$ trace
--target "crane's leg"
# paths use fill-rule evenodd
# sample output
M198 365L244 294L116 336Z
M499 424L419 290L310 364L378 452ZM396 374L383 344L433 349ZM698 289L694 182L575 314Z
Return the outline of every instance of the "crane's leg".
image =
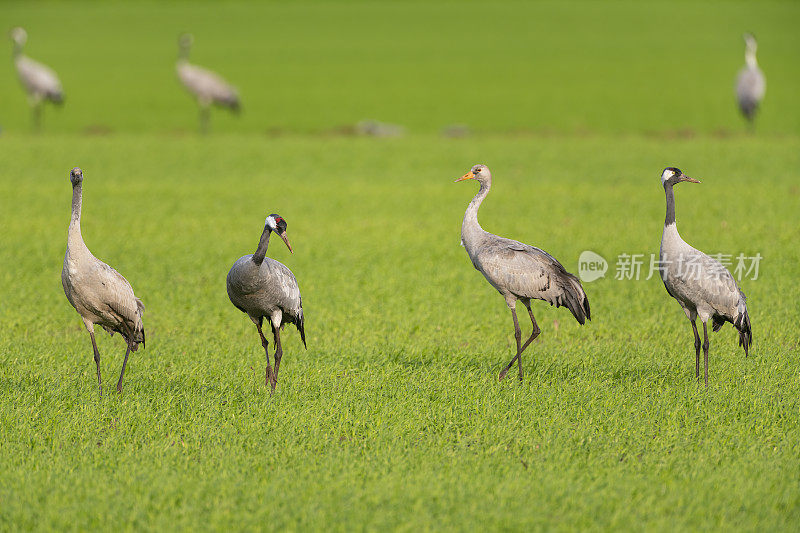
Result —
M280 339L280 328L273 325L273 333L276 346L275 353L275 370L273 375L272 386L272 392L273 394L277 384L278 372L282 355L282 347Z
M200 104L200 133L204 135L208 133L209 115L209 106Z
M521 354L522 350L521 345L521 331L515 309L512 305L509 306L511 311L515 329L515 337L517 349L516 355L512 359L501 372L499 376L499 380L502 380L515 361L518 361L519 379L523 380L523 373L521 365Z
M699 379L700 375L700 357L701 343L698 331L696 324L696 319L692 319L691 322L693 330L694 336L694 344L696 352L696 379Z
M41 101L37 101L33 104L32 111L32 126L34 133L39 133L41 130Z
M534 339L538 337L541 331L540 330L531 309L529 300L523 300L523 303L526 307L528 311L532 324L532 334L522 347L523 352L527 347Z
M120 375L116 388L117 392L122 392L123 385L123 379L129 355L131 351L131 346L128 344Z
M93 331L91 329L89 332L93 347L94 355L94 360L96 364L96 367L98 382L100 396L102 396L102 385L100 365L100 356Z
M707 331L707 325L706 321L703 321L704 337L703 345L702 346L704 354L704 370L705 386L708 387L708 359L709 341Z
M262 320L264 319L259 318L256 322L257 329L261 339L263 348L264 348L266 357L266 366L265 385L269 386L272 380L272 369L270 363L268 348L268 342L263 333L262 328Z
M521 354L540 333L540 330L530 307L530 302L523 300L523 302L527 309L532 322L533 329L530 337L520 348L518 343L518 353L499 375L499 380L503 379L508 371L516 360L520 359ZM515 324L516 322L516 316L514 312Z

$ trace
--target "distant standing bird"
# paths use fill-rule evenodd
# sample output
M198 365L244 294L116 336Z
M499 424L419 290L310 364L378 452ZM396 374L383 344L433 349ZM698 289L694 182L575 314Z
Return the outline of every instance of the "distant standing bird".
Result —
M50 101L59 105L63 103L63 90L57 75L52 69L22 54L23 48L27 40L27 33L22 27L15 27L9 33L13 42L13 58L17 72L19 78L29 96L29 103L32 109L32 126L35 131L40 130L41 120L41 106L44 101Z
M72 201L72 213L68 231L67 248L61 276L63 288L68 300L81 316L92 341L99 388L102 396L102 385L100 365L100 356L94 336L94 324L101 325L109 334L120 333L126 342L127 348L116 390L121 393L124 374L130 352L138 349L139 342L145 347L145 333L142 320L145 307L142 301L136 297L132 288L128 281L114 269L93 256L83 241L80 224L81 218L83 178L81 168L72 168L70 175L73 190Z
M479 207L490 191L491 183L491 173L485 165L479 164L472 167L470 171L455 182L474 179L480 183L479 191L469 204L462 222L461 240L474 266L504 298L513 318L517 350L516 354L498 376L501 381L516 360L518 362L519 380L523 378L521 354L540 332L530 306L530 299L543 300L557 307L566 306L581 325L591 318L588 299L578 279L567 271L557 260L543 250L513 240L500 237L484 231L478 222L477 215ZM515 309L516 300L521 300L526 307L532 322L533 330L529 339L521 346L521 332Z
M687 244L679 235L676 225L673 186L684 181L700 183L697 179L687 177L679 168L669 167L663 170L661 179L666 195L666 214L660 249L660 267L662 280L668 293L678 301L692 325L696 355L696 378L699 378L701 344L695 319L700 316L704 332L703 348L705 368L705 384L708 385L708 355L709 343L707 331L707 322L711 318L714 331L718 331L726 322L730 322L739 332L739 342L747 357L752 340L751 326L744 293L740 290L731 274L721 263Z
M759 69L756 58L757 44L755 37L751 34L747 33L743 35L746 45L745 58L746 64L739 72L737 76L736 87L736 94L739 107L742 113L747 120L750 128L754 128L754 119L758 108L765 94L766 84L763 72Z
M235 112L240 110L240 102L236 89L229 84L217 74L211 71L189 63L188 59L193 40L193 36L189 34L182 34L179 39L179 55L176 66L177 75L184 86L196 97L200 110L200 131L205 134L208 130L209 108L211 104L229 108Z
M286 323L294 324L299 332L305 348L306 344L304 325L304 319L301 296L296 278L286 266L275 260L265 257L272 231L277 233L285 243L289 251L293 253L286 234L287 225L285 220L277 214L272 214L267 217L255 254L243 256L236 261L228 273L226 281L228 295L234 306L248 315L256 326L267 358L265 383L274 392L277 382L279 367L283 352L279 333ZM262 322L265 317L271 325L275 346L275 362L274 373L271 368L268 349L268 342L262 331Z

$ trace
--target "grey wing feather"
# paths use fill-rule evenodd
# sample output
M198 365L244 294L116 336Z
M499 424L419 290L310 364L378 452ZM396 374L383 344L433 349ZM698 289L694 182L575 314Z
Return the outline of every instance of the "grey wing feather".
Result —
M506 291L520 298L539 299L556 306L567 306L580 323L590 316L588 300L579 281L571 274L552 256L541 249L508 239L497 237L479 253L477 258L482 271L487 278L501 293Z
M193 93L200 99L217 104L229 107L235 110L239 108L239 98L236 89L217 74L209 70L187 63L180 63L177 67L178 76L185 87Z
M99 262L98 279L102 288L97 291L103 303L117 317L118 327L114 328L122 334L131 345L144 341L144 335L142 318L144 310L144 303L135 296L132 286L120 273L105 263Z
M748 119L752 118L765 93L766 84L764 76L760 69L756 68L745 67L740 72L737 78L736 89L737 100L742 112Z
M741 292L732 275L719 261L696 249L694 254L689 257L689 262L685 267L686 272L685 281L694 291L697 302L705 302L713 308L720 315L733 317L739 301ZM696 263L699 273L691 270Z
M60 80L54 71L47 66L25 56L21 56L16 61L16 65L19 77L23 84L29 92L38 96L59 102L63 99L63 92Z

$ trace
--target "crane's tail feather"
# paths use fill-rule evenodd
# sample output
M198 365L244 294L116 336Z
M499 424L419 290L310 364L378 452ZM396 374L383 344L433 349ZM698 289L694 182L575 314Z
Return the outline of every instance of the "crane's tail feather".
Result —
M307 349L304 326L304 317L302 313L302 311L299 318L295 323L295 324L300 334L302 342L303 342L305 348Z
M713 316L712 330L715 332L719 331L726 322L730 322L737 330L739 334L739 344L744 350L747 357L749 354L749 350L752 344L752 333L749 315L746 305L746 299L744 293L740 293L740 300L737 309L736 315L733 319L720 315Z
M585 324L586 320L591 320L591 313L588 299L579 280L571 274L568 274L568 283L565 284L564 291L565 301L561 304L567 306L575 318L581 325Z
M743 313L739 314L733 324L739 332L739 344L744 350L747 357L749 354L749 349L752 343L752 334L749 316L746 307Z

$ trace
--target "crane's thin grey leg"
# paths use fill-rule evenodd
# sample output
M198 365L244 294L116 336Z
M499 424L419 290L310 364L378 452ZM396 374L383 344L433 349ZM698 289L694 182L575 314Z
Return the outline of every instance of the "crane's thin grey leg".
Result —
M523 303L527 309L531 320L533 329L530 337L525 343L522 347L523 352L527 347L541 332L536 321L531 309L530 305L530 301L523 301Z
M499 379L502 380L507 372L516 360L520 357L522 352L529 346L531 342L537 338L541 331L540 330L531 309L529 301L522 301L528 310L532 322L533 330L531 335L518 351L518 353L501 373Z
M282 355L282 347L280 339L280 329L273 326L273 333L276 346L274 357L275 357L275 370L273 375L272 386L272 392L273 394L277 384L278 372Z
M123 379L129 355L131 351L131 346L128 344L126 352L121 371L119 379L116 388L117 392L122 392L123 385Z
M705 321L703 321L704 337L703 345L702 346L704 354L704 370L705 386L708 387L708 359L709 341L707 331L707 325Z
M523 378L523 373L521 363L521 332L515 309L512 306L511 311L515 329L515 337L517 349L517 353L499 375L499 380L502 380L515 361L517 361L519 372L519 376L520 382Z
M268 342L263 333L262 328L262 320L260 319L256 324L262 343L262 345L265 351L266 359L266 368L265 385L269 386L272 380L272 369L270 363L268 348Z
M98 380L99 390L100 396L102 396L102 385L100 365L100 356L93 331L89 331L93 347L94 355L94 360L96 364L97 376Z
M699 379L700 375L700 357L701 343L697 327L696 326L696 320L691 320L694 336L694 344L696 352L696 379Z
M200 133L204 135L208 133L209 113L209 106L200 105Z
M39 133L41 129L41 104L42 103L38 102L33 105L32 110L32 125L34 133Z

